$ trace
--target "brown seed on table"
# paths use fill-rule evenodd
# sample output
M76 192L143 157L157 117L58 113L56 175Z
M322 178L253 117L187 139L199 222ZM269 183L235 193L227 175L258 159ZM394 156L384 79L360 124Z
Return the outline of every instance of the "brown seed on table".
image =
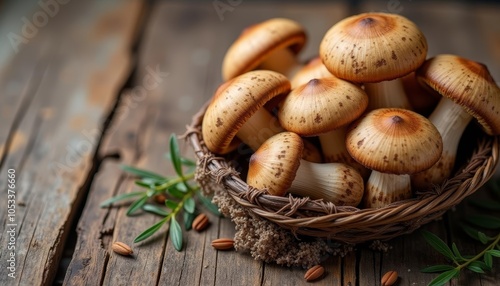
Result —
M154 200L158 203L161 204L165 204L166 199L167 199L165 195L164 194L161 194L154 196Z
M307 270L307 271L304 276L304 279L309 282L312 281L316 280L322 277L324 273L324 267L320 265L316 265Z
M204 213L200 214L193 220L192 224L192 228L197 231L201 231L205 229L208 226L209 222L208 217Z
M381 279L381 285L384 286L391 286L395 284L398 279L398 273L395 271L387 271L389 272L385 273Z
M229 238L219 238L214 240L213 240L211 244L212 246L213 247L218 250L228 250L233 248L234 246L234 240Z
M122 242L114 242L112 246L112 250L116 253L126 256L130 255L134 252L133 251L130 246Z

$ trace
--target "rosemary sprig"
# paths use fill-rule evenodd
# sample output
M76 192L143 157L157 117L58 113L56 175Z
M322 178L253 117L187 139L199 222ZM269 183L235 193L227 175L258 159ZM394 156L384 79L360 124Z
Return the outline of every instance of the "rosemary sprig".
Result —
M141 191L118 195L107 200L101 203L101 207L109 207L116 203L125 201L134 200L127 209L127 216L131 216L137 214L140 210L161 216L162 219L142 232L135 238L134 242L137 243L150 237L158 231L165 224L170 222L168 232L174 247L177 251L181 251L183 246L183 236L182 229L177 219L179 214L183 213L184 229L189 230L197 212L196 199L203 204L205 208L217 215L220 215L217 207L211 203L210 199L202 195L200 191L200 187L193 182L196 163L193 161L181 156L178 142L176 136L172 134L169 141L170 153L166 156L172 163L177 176L169 178L146 170L140 169L130 166L122 166L122 169L126 172L137 177L136 185L145 189L145 191ZM163 206L151 203L151 199L159 195L164 195L166 199ZM185 166L188 170L183 170Z
M483 274L492 270L494 257L500 257L500 218L487 215L478 214L476 215L470 215L465 219L465 223L460 224L463 231L471 237L486 246L480 252L474 255L462 255L456 244L452 243L451 248L442 240L437 236L427 231L422 232L425 239L431 246L451 261L451 265L435 265L424 268L420 272L431 273L441 273L428 284L433 286L440 285L444 285L452 279L457 278L464 268L477 273ZM496 198L495 200L471 200L471 204L483 210L496 211L500 211L500 181L490 181L488 184ZM489 236L484 232L476 228L486 229L495 232L493 236Z

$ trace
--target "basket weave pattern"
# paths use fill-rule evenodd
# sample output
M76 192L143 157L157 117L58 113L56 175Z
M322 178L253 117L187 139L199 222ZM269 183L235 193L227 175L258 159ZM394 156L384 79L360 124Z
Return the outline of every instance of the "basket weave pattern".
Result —
M359 209L354 207L336 206L333 203L291 196L281 197L269 195L263 190L259 190L247 185L224 157L219 157L208 150L203 141L201 133L201 125L206 106L194 115L191 124L187 127L186 138L190 143L198 160L198 170L206 176L200 182L208 179L212 183L223 186L235 201L249 211L297 234L324 238L354 244L378 240L387 240L403 234L409 233L423 225L442 216L447 210L461 202L465 198L472 194L491 178L494 173L500 149L499 142L499 136L485 136L479 140L471 156L467 162L456 174L441 185L427 191L418 193L416 198L398 202L379 209Z

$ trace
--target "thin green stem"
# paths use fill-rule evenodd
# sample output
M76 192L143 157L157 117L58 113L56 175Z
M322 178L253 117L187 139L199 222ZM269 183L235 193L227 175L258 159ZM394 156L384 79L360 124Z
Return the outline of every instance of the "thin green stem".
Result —
M495 238L495 240L488 246L485 249L475 256L473 258L467 259L463 258L467 261L463 264L461 264L457 265L456 269L460 270L466 267L471 263L478 260L482 257L483 257L486 252L490 250L495 248L495 247L500 241L500 232Z
M176 178L159 185L154 188L156 192L159 192L169 188L179 183L186 182L194 178L194 172Z

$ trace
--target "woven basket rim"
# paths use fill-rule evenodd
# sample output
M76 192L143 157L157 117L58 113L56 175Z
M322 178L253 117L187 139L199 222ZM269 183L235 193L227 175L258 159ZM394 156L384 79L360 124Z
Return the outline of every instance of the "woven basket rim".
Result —
M395 203L382 208L359 209L355 207L336 206L332 203L289 195L285 197L274 196L246 184L224 158L211 153L204 143L201 132L201 125L204 113L209 103L208 101L194 116L184 135L193 149L198 162L198 168L203 168L214 183L224 186L231 197L245 209L282 227L290 230L295 234L326 238L354 244L376 240L386 240L413 231L422 225L438 218L448 210L476 191L493 176L498 162L498 154L500 153L499 136L485 136L477 144L467 163L457 173L442 184L424 192L420 192L417 197Z

